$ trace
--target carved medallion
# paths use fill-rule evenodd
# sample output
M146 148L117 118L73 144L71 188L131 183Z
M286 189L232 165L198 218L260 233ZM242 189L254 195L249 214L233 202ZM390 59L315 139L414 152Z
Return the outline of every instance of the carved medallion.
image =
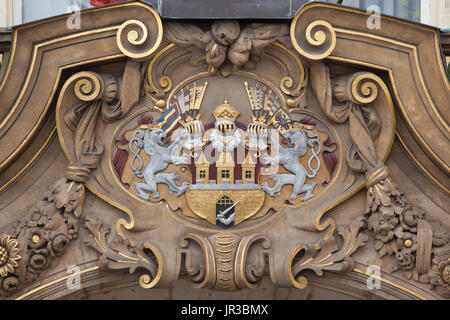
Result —
M299 205L312 199L329 183L335 167L336 146L327 129L310 115L299 114L293 119L286 108L284 99L277 89L243 75L238 75L236 81L233 76L227 80L237 106L230 104L231 99L223 95L222 103L216 106L209 102L221 99L218 94L223 83L217 79L198 79L186 84L170 96L167 108L161 115L145 112L130 120L125 129L119 131L113 160L117 174L124 187L134 196L149 202L166 201L172 210L181 209L184 216L204 219L211 224L225 228L238 225L247 220L266 216L270 210L279 211L286 203ZM241 120L240 114L246 115L246 119Z
M122 82L115 75L91 72L79 72L66 82L58 103L58 130L64 150L72 163L67 174L73 179L83 179L90 190L127 214L113 225L106 225L92 217L86 224L92 235L87 243L103 255L103 263L111 268L127 268L134 273L133 260L147 272L140 277L140 285L146 288L171 285L181 272L185 272L195 287L232 290L255 287L267 272L277 285L304 288L308 283L302 272L311 269L319 275L325 270L351 270L353 252L366 243L367 236L359 232L365 225L363 216L341 225L325 214L366 186L371 211L370 228L378 231L379 213L403 214L391 205L391 197L399 197L384 163L392 145L395 121L392 100L386 85L379 76L347 67L332 68L322 60L335 48L336 40L332 26L317 21L307 26L307 37L301 42L287 43L288 27L281 25L250 24L241 30L237 22L215 22L207 33L193 25L168 23L164 45L147 60L139 63L131 59L124 62ZM330 39L316 40L309 34L325 28L332 30ZM408 252L398 251L400 261L416 249L410 240ZM321 50L311 51L308 47L320 45ZM423 257L419 259L424 266L430 262Z

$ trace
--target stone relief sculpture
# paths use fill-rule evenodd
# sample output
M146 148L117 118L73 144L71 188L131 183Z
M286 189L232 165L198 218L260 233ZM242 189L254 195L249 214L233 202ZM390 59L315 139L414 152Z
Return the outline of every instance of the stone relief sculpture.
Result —
M317 181L310 184L305 184L307 178L313 179L320 168L320 161L317 156L321 150L319 136L314 134L310 131L306 131L310 140L307 140L305 131L299 129L290 129L284 136L288 141L288 148L281 147L276 140L271 137L272 144L272 148L281 150L276 157L266 157L266 163L273 164L282 164L286 169L295 174L273 174L270 178L277 183L271 188L266 182L263 186L263 190L272 196L276 193L281 193L282 187L287 184L293 185L293 192L290 199L294 201L299 194L307 192L302 201L307 201L314 196L312 192L317 184ZM308 161L308 166L312 173L308 173L304 166L298 162L298 158L304 156L307 152L307 146L313 148L316 143L319 146L317 151L313 149L313 154ZM314 171L311 167L311 161L314 157L318 162L318 167Z
M377 157L374 142L380 131L379 119L374 110L361 106L364 100L357 96L345 96L349 90L343 89L345 85L355 88L362 84L357 81L378 81L373 75L358 73L346 78L335 79L333 89L328 68L321 62L316 62L311 65L312 75L311 83L317 95L323 109L331 119L337 122L349 121L353 147L348 150L347 161L354 172L366 172L367 203L369 215L368 220L368 229L375 232L376 241L375 248L381 257L388 255L395 256L395 262L392 267L391 272L402 269L408 278L414 277L415 281L429 282L436 277L436 268L438 263L448 263L449 245L448 232L443 232L438 235L433 232L429 222L424 219L424 214L421 209L409 204L391 180L388 169ZM330 99L332 89L338 101L345 103L340 105L334 105ZM367 83L367 87L372 89L365 91L369 96L377 93L376 88ZM322 89L325 82L327 84L326 91ZM432 255L436 257L435 261L431 263ZM449 295L445 290L441 294ZM433 240L439 236L439 241Z
M205 32L197 26L175 22L165 24L165 36L168 41L192 51L193 55L190 61L194 62L204 54L209 71L214 72L220 69L227 60L235 67L245 66L248 68L253 68L254 61L251 61L251 55L258 55L259 50L276 41L280 41L284 43L290 43L288 35L289 33L288 25L282 24L273 24L251 23L241 29L240 24L236 21L228 21L220 20L211 24L211 31ZM226 74L230 74L230 71L222 70Z
M134 168L133 161L131 165L135 173L139 177L144 177L146 183L135 183L139 195L143 200L148 200L149 196L146 192L150 192L154 198L158 198L157 183L164 183L168 185L169 189L169 193L175 192L178 196L187 190L187 181L183 182L180 187L174 182L180 178L174 170L172 173L158 173L167 168L168 164L174 163L175 165L187 164L187 158L182 156L177 156L176 153L185 137L180 135L169 147L164 147L164 140L167 134L160 129L150 129L146 132L139 130L134 133L133 138L130 142L130 150L133 150L133 144L137 144L138 149L134 155L139 161L139 168ZM139 173L142 168L142 160L138 154L142 147L152 160L144 169L143 173ZM137 138L138 134L142 138Z
M67 251L71 241L77 238L79 229L85 193L84 185L79 182L63 178L52 185L41 201L37 202L26 219L17 221L9 230L7 235L3 235L1 239L5 240L5 252L2 257L7 257L2 265L2 280L1 294L7 295L36 280L42 272L54 265L58 257Z
M100 267L114 270L125 269L138 274L140 285L146 289L171 287L183 273L193 287L227 291L256 288L267 275L276 286L303 289L308 285L308 270L321 277L325 271L348 273L356 270L355 251L377 252L386 272L402 271L402 277L433 286L442 297L449 297L450 233L443 224L429 220L425 208L420 208L400 192L385 163L393 144L396 127L394 104L385 79L367 66L332 57L339 41L336 32L346 33L329 22L314 18L294 19L291 23L244 23L233 20L206 23L202 25L162 21L153 9L145 7L149 19L124 21L115 29L116 56L104 64L68 71L56 105L56 127L62 148L69 162L64 173L34 205L28 215L0 235L1 296L14 295L54 266L82 231L87 251L98 254ZM113 223L107 213L85 216L83 210L87 189L125 215ZM339 210L339 205L356 195L364 186L368 192L365 210L348 215ZM372 237L375 247L367 246Z

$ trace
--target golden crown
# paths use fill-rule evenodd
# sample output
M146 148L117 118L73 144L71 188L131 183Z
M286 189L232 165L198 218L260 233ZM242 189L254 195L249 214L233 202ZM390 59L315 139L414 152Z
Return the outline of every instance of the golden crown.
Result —
M213 113L214 116L217 121L222 120L228 120L234 122L239 115L240 113L233 107L228 103L228 99L224 99L224 103L216 108L216 109Z

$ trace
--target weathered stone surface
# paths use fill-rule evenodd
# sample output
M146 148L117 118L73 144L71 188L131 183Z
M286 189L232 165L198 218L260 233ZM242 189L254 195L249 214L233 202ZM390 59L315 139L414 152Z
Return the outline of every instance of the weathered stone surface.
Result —
M0 94L0 294L6 299L154 298L245 299L444 299L449 297L449 171L448 107L450 103L450 84L442 63L438 30L382 16L383 29L367 31L365 13L333 5L314 3L306 5L291 22L223 20L165 22L152 7L138 1L83 12L83 30L65 29L65 16L15 28L13 36L16 43L3 67ZM67 286L68 267L81 270L81 290L75 291ZM375 269L378 280L390 285L370 292L365 283Z

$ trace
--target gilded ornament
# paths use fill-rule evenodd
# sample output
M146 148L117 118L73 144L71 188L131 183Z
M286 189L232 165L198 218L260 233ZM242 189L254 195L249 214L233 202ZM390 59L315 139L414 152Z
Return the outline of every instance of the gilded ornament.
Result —
M291 27L291 39L294 46L298 53L304 57L313 60L322 60L326 58L334 51L337 42L336 37L336 32L333 26L329 22L322 20L318 20L311 22L307 25L299 19L300 15L297 15L292 22ZM300 30L301 30L305 33L303 35Z
M159 100L156 102L156 106L161 110L165 109L167 105L166 101L164 100Z
M9 235L2 234L0 237L0 276L5 278L10 274L14 273L16 268L19 266L18 262L21 258L20 254L20 248L17 239L14 239Z
M162 41L162 23L158 14L152 9L150 10L154 18L144 22L134 19L127 20L118 29L116 37L116 42L118 47L122 53L133 59L142 60L151 56L159 47Z
M440 285L450 290L450 258L446 259L448 260L441 261L437 268L436 272L437 274Z
M237 122L241 112L225 97L222 104L216 107L211 113L215 121L209 124L210 129L206 130L203 121L202 106L209 81L199 82L197 78L180 86L169 96L167 110L156 120L147 116L148 123L142 123L134 129L122 133L129 146L120 143L120 150L127 150L128 159L125 165L123 182L131 193L150 203L160 200L167 200L171 209L182 208L183 215L204 219L214 225L226 228L231 228L258 215L263 216L269 212L271 204L267 197L279 198L283 192L283 200L279 199L280 205L287 204L286 200L293 202L309 201L312 197L312 190L319 182L306 183L300 178L298 168L307 168L310 173L303 178L315 180L322 179L324 166L322 154L325 149L323 143L327 138L311 123L303 123L292 121L289 114L284 109L283 99L276 90L259 81L252 84L247 81L243 82L250 105L253 120L245 128ZM283 163L284 170L292 164L292 175L280 172L278 180L275 172L272 181L262 175L263 166L267 164L261 155L268 152L268 134L271 127L274 132L278 131L280 137L284 137L287 147L284 154L293 156ZM285 192L291 185L294 189L290 197ZM298 162L299 158L307 154L308 158ZM296 197L302 193L306 193L304 199ZM273 151L276 147L275 142L271 142ZM172 145L165 144L170 137ZM172 152L154 151L168 149ZM145 177L145 171L153 174ZM166 184L169 189L160 188ZM295 150L303 150L296 155ZM322 184L316 190L323 189ZM162 160L165 165L158 165ZM212 149L215 156L210 155ZM322 174L318 179L319 170ZM182 163L176 159L183 159Z

